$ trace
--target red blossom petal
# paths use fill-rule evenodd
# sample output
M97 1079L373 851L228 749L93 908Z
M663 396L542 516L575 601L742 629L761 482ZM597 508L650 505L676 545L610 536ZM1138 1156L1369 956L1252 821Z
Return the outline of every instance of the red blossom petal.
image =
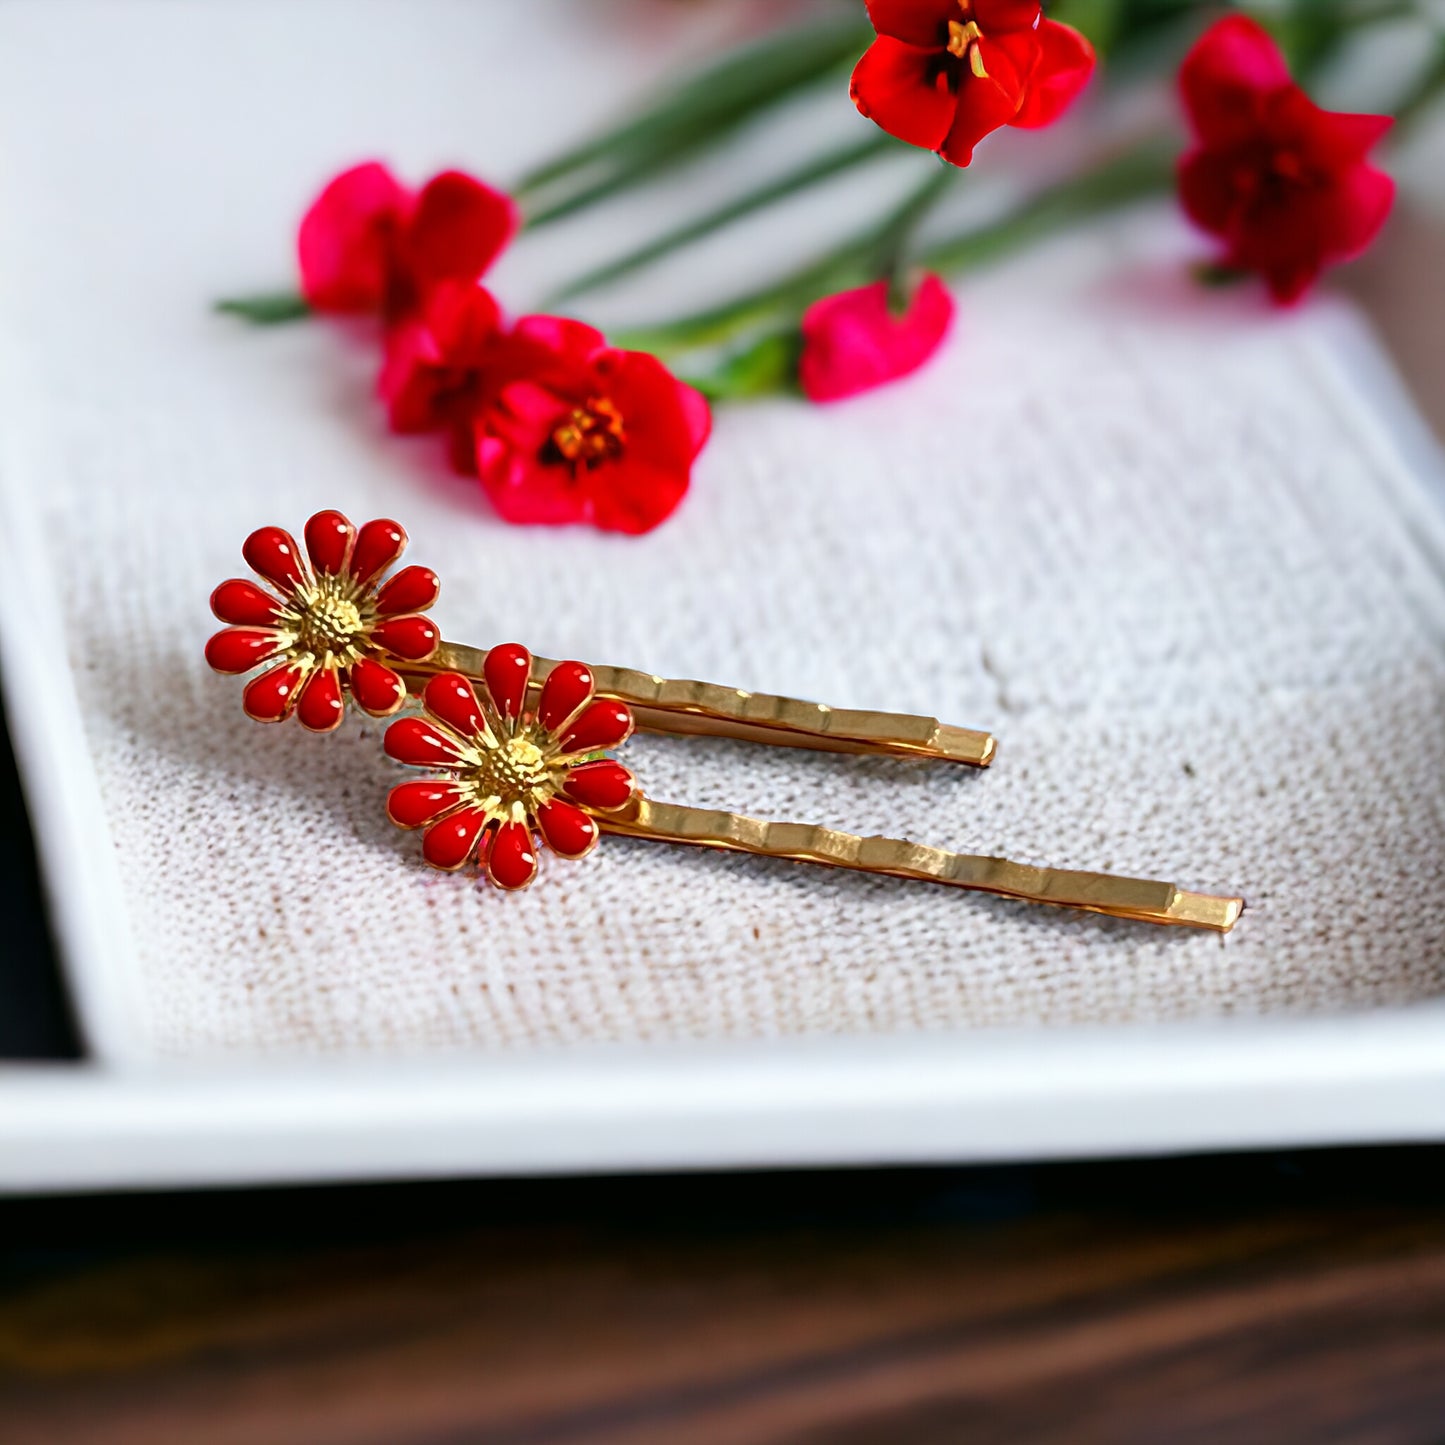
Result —
M536 822L543 839L553 852L564 858L576 859L586 856L596 845L601 834L597 823L579 808L564 800L555 799L537 808Z
M462 745L460 740L421 718L406 716L389 725L384 738L384 749L388 755L399 762L418 767L453 767L462 757Z
M205 654L208 664L217 672L230 675L241 674L268 660L284 650L282 635L273 630L244 627L230 627L213 635L206 644Z
M379 309L387 291L396 231L410 195L382 164L370 161L340 174L328 184L304 216L297 238L302 290L311 306L322 311L363 311Z
M318 512L308 520L305 530L305 544L313 567L317 573L335 576L344 571L355 537L355 529L345 515L333 510Z
M1355 257L1372 242L1388 216L1392 206L1396 189L1394 180L1385 173L1365 164L1351 167L1338 177L1334 186L1316 201L1315 210L1327 260L1336 261Z
M440 631L427 617L418 615L385 618L371 629L371 641L393 655L408 661L425 661L433 655L440 643Z
M243 709L247 716L259 722L278 722L284 720L295 706L299 690L308 676L309 669L305 664L287 663L271 669L249 683L243 691Z
M390 716L402 706L406 696L406 689L400 677L389 667L370 657L361 657L349 669L349 685L353 697L362 709L373 716L381 717Z
M524 710L532 663L531 653L518 643L506 643L489 648L484 662L483 673L492 702L498 713L504 718L518 719Z
M957 102L944 77L935 75L936 49L924 49L881 35L858 61L851 78L850 95L858 111L898 139L933 151L941 148L954 120Z
M1226 235L1239 206L1235 188L1235 169L1231 160L1226 156L1202 148L1182 156L1178 168L1178 185L1181 202L1187 215L1202 228L1218 235Z
M597 351L606 346L604 334L586 323L570 318L545 315L528 315L518 319L511 330L512 340L540 353L550 354L565 362L585 362Z
M278 620L281 610L280 601L247 579L230 579L219 585L211 595L211 607L214 614L221 621L237 625L270 626Z
M431 569L417 565L411 565L398 572L386 582L377 595L376 606L378 613L384 617L413 612L425 612L434 605L439 594L439 579Z
M987 36L1012 31L1030 31L1040 26L1041 7L1037 0L972 0L972 15Z
M458 421L475 409L500 358L499 342L500 309L489 291L475 283L441 283L427 297L423 314L408 317L388 329L384 362L377 389L387 405L390 428L399 433L426 432Z
M869 21L878 33L918 47L939 47L945 42L949 20L961 18L957 0L865 0Z
M505 822L496 830L487 858L487 875L496 886L511 891L523 889L534 880L537 870L537 859L530 829L518 822Z
M294 540L289 533L279 527L267 526L253 531L242 546L243 556L248 565L288 596L294 595L296 589L306 581L306 573Z
M580 714L562 737L560 745L563 753L580 753L598 751L618 746L630 736L633 730L632 714L626 705L614 699L596 700Z
M547 676L542 689L538 710L538 720L541 726L549 732L556 733L593 698L595 687L592 673L586 665L575 661L565 661L557 664Z
M421 189L405 233L405 257L419 294L424 296L431 287L444 280L475 281L483 275L516 231L519 216L512 198L455 169L438 174Z
M589 477L588 499L581 518L602 530L638 535L650 532L668 518L681 502L689 487L689 470L675 466L659 467L625 455L617 461L597 468Z
M461 804L465 795L460 785L453 782L427 779L399 784L391 790L386 804L388 817L398 826L409 829L428 825Z
M1179 74L1180 91L1194 131L1207 146L1219 147L1250 138L1256 130L1260 101L1270 93L1292 83L1288 68L1275 42L1258 22L1237 13L1217 21L1198 41L1182 63Z
M970 164L975 146L986 136L1002 126L1011 123L1019 113L1026 95L1024 78L1032 62L1036 42L1035 37L1006 34L996 39L987 37L977 43L978 52L984 58L987 74L981 77L969 72L959 83L956 108L951 126L938 151L950 163L962 167Z
M1387 115L1319 111L1318 130L1325 147L1336 163L1362 160L1393 126L1393 118Z
M884 281L822 299L807 309L802 321L803 350L799 366L799 381L806 395L815 402L831 401L866 391L915 371L936 351L950 328L954 311L951 295L936 275L924 276L902 316L894 315L889 305L889 284Z
M564 791L578 802L588 807L604 811L614 811L626 805L636 791L636 782L632 773L623 765L610 758L586 762L568 769L565 776Z
M1036 31L1040 46L1039 57L1029 78L1023 103L1012 124L1024 128L1038 128L1052 124L1077 97L1089 80L1095 68L1096 58L1092 45L1081 33L1066 25L1045 19Z
M423 837L423 855L426 862L432 866L446 871L455 871L466 864L489 820L486 811L479 808L465 808L450 815L428 828Z
M484 732L486 725L485 713L469 680L460 673L448 672L439 674L428 682L423 695L426 710L463 738L475 738Z
M407 532L397 523L389 519L375 519L364 524L358 534L349 567L352 578L359 584L370 583L398 560L408 543Z
M338 670L334 665L315 671L302 689L296 711L298 720L305 729L316 732L329 732L338 727L344 716L344 702Z

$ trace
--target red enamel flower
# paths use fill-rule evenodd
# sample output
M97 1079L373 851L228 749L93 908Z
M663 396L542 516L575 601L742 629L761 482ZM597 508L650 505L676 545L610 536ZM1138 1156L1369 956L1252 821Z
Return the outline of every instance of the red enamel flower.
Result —
M692 464L710 432L709 404L695 389L679 381L653 355L610 347L596 329L574 320L537 316L519 320L499 354L496 394L481 407L473 422L479 479L497 510L507 521L529 523L587 522L602 529L636 534L649 531L670 515L688 489Z
M427 684L423 697L424 716L402 718L388 728L383 746L392 759L439 775L394 787L386 804L389 817L401 828L424 828L423 857L434 867L456 871L475 856L493 885L510 890L528 887L537 873L536 836L562 858L581 858L595 848L600 832L593 814L625 807L637 788L631 772L617 761L596 755L625 741L634 726L630 711L622 702L596 699L592 674L581 662L557 664L544 681L535 711L527 706L532 657L524 647L509 643L487 651L481 696L459 672L440 673Z
M400 709L407 691L393 664L425 661L441 642L437 629L423 613L436 602L440 582L430 569L412 564L382 583L383 574L399 559L408 541L405 531L395 522L379 518L357 529L338 511L314 514L305 527L306 559L291 536L277 526L253 531L242 548L245 561L277 590L273 593L244 578L224 581L210 598L215 616L230 625L210 638L205 658L218 673L241 674L265 663L272 666L248 683L243 694L243 711L257 722L280 722L295 712L302 726L321 733L340 725L347 691L365 712L386 717Z
M368 161L340 174L327 185L303 217L297 238L302 291L313 309L332 312L382 312L394 318L417 306L434 285L447 281L475 282L483 275L516 231L519 215L511 198L460 171L443 171L415 192L402 185L383 164Z
M851 94L858 111L901 140L935 151L956 166L968 165L977 142L1003 125L1034 128L1050 125L1079 93L1092 73L1096 59L1090 42L1072 27L1043 18L1038 0L867 0L868 14L878 36L852 72Z
M1395 192L1392 178L1367 163L1366 154L1392 124L1388 116L1329 112L1318 107L1292 80L1279 50L1262 27L1248 17L1233 15L1219 21L1200 39L1180 69L1181 94L1199 145L1180 160L1179 183L1183 208L1198 225L1225 240L1224 265L1263 274L1277 302L1291 303L1306 291L1324 267L1360 253L1373 240L1389 212Z
M947 289L935 274L924 276L902 315L892 312L887 280L823 298L808 308L801 321L803 347L799 365L799 382L805 394L816 403L844 398L882 385L916 371L939 348L951 325L955 306Z

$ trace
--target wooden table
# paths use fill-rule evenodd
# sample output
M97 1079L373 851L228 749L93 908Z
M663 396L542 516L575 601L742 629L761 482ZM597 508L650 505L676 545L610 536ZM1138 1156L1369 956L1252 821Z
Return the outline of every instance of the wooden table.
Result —
M442 1185L6 1203L0 1206L0 1441L87 1445L361 1445L792 1442L802 1445L990 1445L994 1442L1436 1445L1445 1438L1445 1159L1437 1150L1380 1150L1106 1165Z

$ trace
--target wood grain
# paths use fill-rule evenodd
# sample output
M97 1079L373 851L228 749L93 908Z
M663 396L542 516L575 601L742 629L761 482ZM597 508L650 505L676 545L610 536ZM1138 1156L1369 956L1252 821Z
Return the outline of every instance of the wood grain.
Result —
M1078 1168L543 1183L12 1205L0 1213L11 1248L0 1310L0 1439L107 1445L252 1442L570 1445L574 1442L846 1445L1021 1442L1347 1442L1434 1445L1445 1439L1445 1214L1438 1153L1320 1155L1283 1173L1278 1159Z

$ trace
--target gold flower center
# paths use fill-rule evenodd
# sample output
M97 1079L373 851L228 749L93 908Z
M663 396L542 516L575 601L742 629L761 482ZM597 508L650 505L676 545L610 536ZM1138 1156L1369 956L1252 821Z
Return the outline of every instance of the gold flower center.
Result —
M626 438L622 415L613 402L606 398L589 398L584 406L575 408L551 433L550 443L557 455L575 469L579 466L593 466L621 454Z
M497 746L484 748L477 763L468 771L467 778L479 799L498 798L504 811L511 811L518 805L529 812L549 800L555 791L542 749L527 734L501 739Z
M315 654L331 653L338 655L345 654L363 628L363 617L355 601L341 592L338 578L324 577L319 580L315 594L302 607L298 632L301 645Z

